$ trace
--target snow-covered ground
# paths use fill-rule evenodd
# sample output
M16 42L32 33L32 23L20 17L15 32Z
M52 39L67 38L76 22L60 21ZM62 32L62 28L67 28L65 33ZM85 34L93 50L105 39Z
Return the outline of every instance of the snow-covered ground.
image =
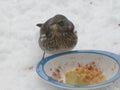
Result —
M39 32L39 28L35 26L37 23L41 23L44 22L51 17L52 17L57 14L62 14L64 15L73 22L78 33L79 40L77 45L74 49L96 49L109 51L113 52L117 54L120 54L120 0L0 0L0 90L64 90L59 88L57 88L47 84L40 80L35 70L36 65L39 61L41 59L42 53L42 52L38 45ZM97 90L120 90L120 80L118 80L111 85L107 87L99 89L94 89Z

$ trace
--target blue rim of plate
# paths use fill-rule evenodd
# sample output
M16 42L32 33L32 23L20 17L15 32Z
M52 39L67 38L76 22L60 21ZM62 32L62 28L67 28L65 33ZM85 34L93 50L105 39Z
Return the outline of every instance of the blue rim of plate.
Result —
M106 86L110 84L114 81L120 78L120 57L117 55L113 53L105 51L99 50L73 50L75 51L70 51L57 54L55 54L51 56L49 56L40 61L37 65L36 70L37 74L44 80L48 82L53 85L63 88L76 89L85 89L96 88ZM49 60L53 60L51 59L64 55L69 54L73 54L76 53L88 53L99 54L107 56L113 59L118 63L119 67L119 69L116 75L110 79L104 82L98 84L94 84L85 86L79 86L68 84L62 83L53 79L46 74L44 70L44 66L46 62L47 63Z

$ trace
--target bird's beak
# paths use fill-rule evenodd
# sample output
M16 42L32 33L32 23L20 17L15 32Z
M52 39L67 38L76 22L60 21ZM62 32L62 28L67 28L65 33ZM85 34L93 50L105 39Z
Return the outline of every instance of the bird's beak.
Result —
M38 24L36 26L40 27L44 24Z
M53 24L52 26L53 30L57 30L58 28L57 24Z

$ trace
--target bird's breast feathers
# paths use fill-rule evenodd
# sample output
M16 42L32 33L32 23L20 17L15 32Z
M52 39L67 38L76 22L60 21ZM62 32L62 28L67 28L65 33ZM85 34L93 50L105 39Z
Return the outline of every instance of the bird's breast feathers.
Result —
M40 46L43 50L47 51L51 52L49 51L54 51L58 52L62 50L63 52L65 49L65 52L67 48L68 50L71 49L76 45L77 41L77 37L75 33L67 33L69 34L64 33L61 37L59 36L54 36L46 37L45 35L41 35L40 39L39 43L40 41Z

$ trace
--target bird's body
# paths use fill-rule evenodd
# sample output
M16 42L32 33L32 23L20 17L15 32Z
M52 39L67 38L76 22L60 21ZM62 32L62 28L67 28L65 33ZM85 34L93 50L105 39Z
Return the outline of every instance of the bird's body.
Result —
M74 26L65 16L61 15L57 15L55 16L52 18L51 18L43 24L37 24L37 26L41 27L40 34L39 42L40 48L44 51L48 53L56 53L61 52L68 51L74 48L77 43L77 36L75 31L74 30Z

